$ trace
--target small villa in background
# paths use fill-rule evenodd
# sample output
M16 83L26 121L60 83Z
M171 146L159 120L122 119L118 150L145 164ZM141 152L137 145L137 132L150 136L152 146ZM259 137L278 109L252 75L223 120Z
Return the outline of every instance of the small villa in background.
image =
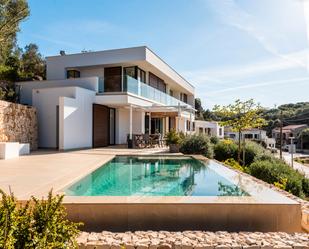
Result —
M251 128L253 129L248 129L243 131L241 135L240 133L240 137L241 141L243 139L252 140L265 143L266 147L272 149L270 148L275 148L275 143L276 145L275 139L271 138L268 137L265 130L260 129L256 128ZM239 136L238 132L233 131L228 127L225 128L224 136L226 137L234 140L237 141L239 140Z
M203 134L205 134L209 136L214 136L220 138L224 138L224 127L219 125L219 123L217 122L211 121L207 121L195 120L195 129L196 133Z
M299 135L304 129L308 128L308 125L304 124L299 124L301 125L290 125L282 127L282 146L290 145L291 143L291 139L293 136L293 141L296 146L296 149L303 149L303 145L301 139ZM272 130L272 136L276 141L277 146L279 147L280 143L280 128L276 128Z
M195 133L197 129L211 135L223 136L223 128L214 123L200 121L195 125L195 111L194 107L195 93L194 86L186 80L151 50L147 46L73 54L67 55L62 51L61 55L46 57L47 71L47 81L35 81L18 83L21 103L35 107L38 115L38 146L42 148L56 148L62 150L78 148L100 147L118 144L130 144L143 135L160 134L161 138L171 129L188 134Z

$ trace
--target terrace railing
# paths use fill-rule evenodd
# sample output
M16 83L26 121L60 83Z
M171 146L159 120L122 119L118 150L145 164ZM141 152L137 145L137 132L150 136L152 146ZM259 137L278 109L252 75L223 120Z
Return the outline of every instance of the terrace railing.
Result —
M134 94L162 104L169 106L178 106L179 104L182 106L186 106L190 105L186 103L157 89L138 80L129 76L125 76L123 80L123 91L121 92L126 92ZM99 89L98 93L104 93L104 81L101 77L99 80L99 85L98 89Z

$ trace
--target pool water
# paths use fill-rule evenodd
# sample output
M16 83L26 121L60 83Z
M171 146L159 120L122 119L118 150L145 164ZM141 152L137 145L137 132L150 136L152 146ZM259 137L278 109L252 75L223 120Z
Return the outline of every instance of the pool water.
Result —
M190 157L178 156L180 157L144 156L117 156L112 160L99 168L76 183L64 190L66 194L72 196L244 196L249 195L239 187L220 174L214 168L222 166L211 160L207 163L198 160Z

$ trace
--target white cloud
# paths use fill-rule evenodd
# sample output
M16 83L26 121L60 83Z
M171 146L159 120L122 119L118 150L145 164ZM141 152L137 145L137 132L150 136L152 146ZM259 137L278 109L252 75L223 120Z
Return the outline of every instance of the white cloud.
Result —
M279 48L280 44L276 44L271 40L267 34L277 32L276 30L271 30L271 23L267 28L265 25L261 25L257 18L253 15L250 14L243 9L238 6L234 0L223 0L221 1L215 1L215 4L212 5L215 11L221 19L225 24L236 28L247 33L251 37L255 39L265 50L275 56L293 63L301 67L307 68L307 65L300 61L292 57L287 56L281 53ZM279 34L282 36L283 34Z
M218 90L212 91L210 91L206 94L211 94L227 92L236 91L243 89L250 89L254 88L270 86L287 84L291 83L302 82L309 82L309 77L303 77L301 78L294 78L290 79L276 80L270 81L260 82L249 84L245 84L233 87Z
M291 59L287 60L278 58L271 58L263 61L259 61L254 63L228 67L211 69L203 69L191 71L183 72L184 75L193 83L201 84L204 83L220 83L217 85L230 85L230 83L234 81L238 81L242 79L251 78L264 75L270 73L292 69L296 69L299 68L299 65L294 63L294 60L306 65L308 59L309 53L309 49L304 50L293 53L285 54L283 56Z

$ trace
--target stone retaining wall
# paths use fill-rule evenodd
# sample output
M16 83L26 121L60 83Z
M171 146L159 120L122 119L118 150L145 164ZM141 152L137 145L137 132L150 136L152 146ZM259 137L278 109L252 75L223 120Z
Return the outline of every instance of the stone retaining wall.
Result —
M233 233L223 232L209 232L195 231L173 232L162 231L158 232L150 231L145 232L141 231L121 233L115 233L104 231L100 233L90 233L82 232L78 238L79 248L95 249L149 249L205 249L242 249L240 248L256 249L261 248L266 249L270 249L274 248L279 249L302 249L309 248L309 234L303 233L298 233L290 234L279 232L270 233L248 232Z
M30 143L31 150L37 149L38 143L37 138L37 118L36 109L33 107L23 105L4 101L0 101L0 142L11 142Z

